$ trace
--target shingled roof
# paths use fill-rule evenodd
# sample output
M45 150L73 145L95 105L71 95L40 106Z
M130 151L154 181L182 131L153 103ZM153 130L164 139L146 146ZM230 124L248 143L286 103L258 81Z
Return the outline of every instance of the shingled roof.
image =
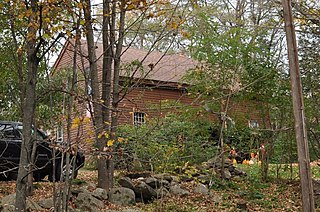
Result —
M133 78L145 78L143 79L158 81L172 83L182 83L181 79L183 75L185 75L187 71L195 67L197 62L186 55L174 53L167 54L157 51L151 51L129 47L124 46L123 49L121 59L121 64L123 65L131 63L134 61L141 63L143 67L143 71L139 71L134 74ZM68 56L73 58L73 44L69 41L65 46L55 64L55 67L61 66L60 62L64 54L70 55ZM96 55L98 59L98 67L101 68L102 66L103 50L102 43L98 41L96 48ZM84 56L88 55L87 54L87 45L85 40L81 40L81 51ZM128 73L128 71L123 69L120 74L123 77L131 77L132 73Z

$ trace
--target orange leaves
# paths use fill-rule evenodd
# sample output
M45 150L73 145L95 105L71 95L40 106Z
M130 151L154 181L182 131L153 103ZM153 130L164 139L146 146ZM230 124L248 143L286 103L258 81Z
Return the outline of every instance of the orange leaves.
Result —
M65 30L68 29L73 30L75 26L75 22L72 21L73 13L82 8L82 4L69 0L64 0L60 1L56 0L51 0L37 1L37 4L32 6L27 6L26 1L16 0L5 0L5 2L1 4L2 10L6 11L8 17L11 17L12 21L16 23L14 27L25 28L29 28L29 34L25 35L28 40L37 40L40 38L47 40L49 40L53 38L61 32L65 33Z
M118 137L118 142L121 143L125 141L125 139L121 137Z

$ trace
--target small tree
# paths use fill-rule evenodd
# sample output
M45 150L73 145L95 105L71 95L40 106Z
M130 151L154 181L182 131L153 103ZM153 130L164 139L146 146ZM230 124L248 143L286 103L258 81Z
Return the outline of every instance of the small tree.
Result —
M36 91L39 74L39 66L44 57L63 35L61 32L66 32L67 28L63 29L61 23L69 23L63 21L67 16L65 11L72 5L69 1L53 2L40 1L36 0L24 1L11 0L0 3L0 6L3 10L2 17L8 20L4 25L3 33L10 33L11 37L9 39L15 48L15 52L14 56L17 60L16 67L19 85L20 94L19 98L21 103L23 128L23 141L21 147L21 152L19 169L17 182L16 209L19 211L26 210L27 183L28 175L32 175L33 169L33 165L31 157L33 144L35 139L32 130L35 125L34 119L37 102L37 98ZM65 24L67 27L69 24Z

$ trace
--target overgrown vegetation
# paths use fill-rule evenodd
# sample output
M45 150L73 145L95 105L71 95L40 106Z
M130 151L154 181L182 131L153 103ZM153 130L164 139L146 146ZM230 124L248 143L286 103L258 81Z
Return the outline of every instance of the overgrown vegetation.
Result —
M147 123L141 126L135 126L127 125L119 128L119 136L125 138L126 142L117 144L117 151L119 152L116 162L119 168L124 168L130 170L151 170L157 172L167 172L173 171L178 167L183 166L187 163L195 165L199 164L219 155L219 143L221 126L210 120L210 116L206 117L205 112L201 112L197 108L198 114L204 113L198 117L193 115L188 109L186 113L172 114L168 114L163 118L149 119ZM224 130L224 149L227 157L230 156L229 151L235 150L241 163L245 159L250 160L250 154L258 155L257 160L261 160L261 145L268 145L264 142L270 137L270 132L246 127L234 127ZM274 144L269 155L275 163L283 163L296 162L295 152L284 152L282 147L284 144L280 140Z
M169 115L162 119L149 120L147 124L140 127L134 126L124 126L119 129L119 135L127 140L127 142L123 144L119 144L118 148L124 152L123 157L129 159L123 161L123 165L129 165L131 160L132 167L127 167L130 169L142 169L153 170L159 172L164 172L173 171L176 167L181 166L188 162L192 164L198 164L207 160L215 155L217 151L217 140L211 139L210 127L211 123L207 120L196 119L193 121L174 115Z

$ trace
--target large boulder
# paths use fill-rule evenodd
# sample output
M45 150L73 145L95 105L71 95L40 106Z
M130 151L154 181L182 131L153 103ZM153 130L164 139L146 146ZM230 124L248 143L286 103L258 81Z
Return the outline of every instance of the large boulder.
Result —
M157 174L152 177L159 179L160 180L165 180L169 182L170 183L174 180L174 176L173 178L170 174L164 173L159 173L161 174Z
M134 189L134 184L132 180L128 177L121 177L118 181L119 184L123 187L128 188L132 190Z
M46 198L48 199L43 199L38 201L38 203L41 207L46 209L50 209L54 208L54 205L53 198Z
M92 195L96 198L100 200L107 200L108 198L108 194L106 190L101 188L96 188L92 193Z
M157 194L155 190L150 186L144 182L142 181L137 181L137 184L135 186L134 191L136 195L137 201L148 202L149 202L156 198L157 196Z
M99 211L105 207L104 202L93 196L94 195L90 192L82 192L84 193L79 193L77 199L76 197L75 203L76 207L82 210L89 211Z
M124 206L132 205L135 204L135 195L134 191L128 188L121 187L119 188L112 188L110 192L109 201L114 204Z
M166 188L162 187L158 189L156 189L157 197L158 199L169 196L170 194L168 190Z
M175 195L178 195L182 197L188 196L190 193L190 192L186 190L181 188L180 185L176 184L176 185L171 186L169 191L171 191L169 192Z
M194 192L200 194L207 195L209 194L209 190L206 185L199 183L199 185L198 183L194 189Z
M8 212L15 211L15 203L16 195L15 193L4 197L1 199L0 200L0 204L1 212ZM43 208L37 204L37 203L30 199L27 199L27 207L26 205L28 212L29 210L38 211L43 210Z
M146 179L145 182L147 184L153 188L156 189L158 189L162 187L169 188L170 183L166 180L162 179L158 179L154 177L150 177Z

